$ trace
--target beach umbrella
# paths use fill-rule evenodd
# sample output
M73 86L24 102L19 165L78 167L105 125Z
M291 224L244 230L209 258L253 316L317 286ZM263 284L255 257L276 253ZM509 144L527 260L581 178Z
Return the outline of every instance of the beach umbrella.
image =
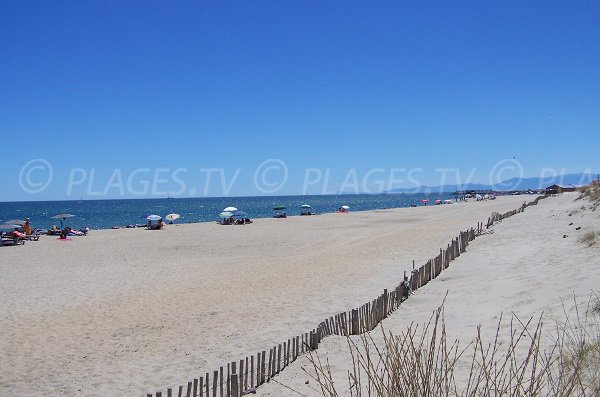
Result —
M5 224L15 225L24 226L25 224L25 220L8 220L10 221L6 221Z
M181 215L173 213L165 216L166 221L167 220L171 223L175 220L181 217L179 216Z
M2 224L1 226L0 224L0 229L5 230L12 230L16 228L20 228L20 225L12 224Z
M162 219L162 217L158 215L150 215L145 219L152 221L157 221Z
M351 209L350 208L350 207L346 205L342 205L341 208L347 210Z
M242 211L239 211L239 210L233 213L234 218L235 217L239 217L243 218L247 217L248 214L246 212Z
M64 213L63 214L59 214L51 217L51 218L56 219L62 219L64 220L71 217L74 217L75 215Z
M227 207L222 211L225 212L232 212L232 213L236 211L238 211L238 209L234 207L229 206L231 207Z
M60 219L61 221L61 231L63 228L63 221L67 219L68 218L74 217L75 215L64 213L63 214L59 214L51 217L51 218L56 219Z
M218 215L222 218L225 219L229 218L233 216L233 213L228 211L223 211L225 212L222 212Z
M307 209L313 208L309 205L307 204L303 204L299 207Z
M284 206L278 205L280 206L277 206L273 207L273 210L276 211L283 210L287 208Z
M422 199L421 202L423 203L427 203L430 201L427 199Z

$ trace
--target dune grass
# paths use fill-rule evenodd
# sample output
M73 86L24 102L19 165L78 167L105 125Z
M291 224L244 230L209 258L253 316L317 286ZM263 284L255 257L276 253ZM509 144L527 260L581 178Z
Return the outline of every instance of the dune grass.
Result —
M587 198L592 204L592 209L595 210L600 204L600 186L596 185L589 186L583 187L578 190L583 194L578 198Z
M469 396L600 396L600 296L594 292L582 314L574 297L573 309L567 310L563 302L565 318L563 322L556 322L550 330L546 330L542 315L522 322L514 313L507 324L500 318L495 336L489 343L485 341L479 326L476 331L474 339L463 347L459 340L448 340L442 304L423 327L412 324L397 336L382 329L383 341L378 344L370 333L347 339L352 359L352 367L347 371L350 397L376 396L380 397ZM324 397L339 397L328 362L322 362L316 350L309 355L314 371L307 371L319 385ZM509 328L509 338L500 336L505 325Z
M579 242L584 244L589 247L598 246L600 245L600 232L596 230L589 230L591 231L586 231L578 240Z

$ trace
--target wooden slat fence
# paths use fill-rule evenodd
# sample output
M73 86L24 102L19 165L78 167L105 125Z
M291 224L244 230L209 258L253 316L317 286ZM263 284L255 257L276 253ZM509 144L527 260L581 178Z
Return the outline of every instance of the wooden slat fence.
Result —
M294 361L301 355L308 351L317 349L323 338L332 335L346 336L359 334L373 330L380 322L393 312L409 297L410 293L422 287L435 278L445 269L449 267L450 262L465 252L470 242L484 232L484 222L479 222L476 227L461 232L435 257L415 270L413 260L413 270L408 278L405 273L402 281L392 290L384 289L383 293L372 301L366 303L358 308L339 313L324 320L313 329L303 334L288 339L272 347L269 351L263 350L258 353L230 363L212 372L208 372L189 381L186 386L179 386L175 389L167 388L165 396L170 397L239 397L254 392L256 388L270 380ZM504 214L493 213L487 220L486 229L495 223L524 211L528 206L537 205L540 200L550 196L545 195ZM148 393L145 397L163 397L163 391Z

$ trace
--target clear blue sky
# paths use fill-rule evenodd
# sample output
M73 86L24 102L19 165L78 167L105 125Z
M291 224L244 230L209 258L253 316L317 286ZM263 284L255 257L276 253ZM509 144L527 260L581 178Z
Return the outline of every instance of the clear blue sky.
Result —
M331 171L327 189L317 184L306 193L337 192L353 168L360 181L370 169L384 169L379 175L386 180L392 168L421 168L412 178L424 184L439 184L441 168L460 168L463 181L474 168L474 182L485 182L496 161L517 158L525 176L537 176L545 167L570 172L600 171L600 3L596 1L423 2L409 1L355 2L278 1L202 2L105 1L1 1L0 6L0 127L2 156L0 201L76 198L92 193L106 198L131 196L128 188L123 195L114 176L118 168L122 183L141 167L140 175L159 173L159 197L165 189L182 196L224 193L216 173L209 184L200 169L222 169L228 183L240 169L229 195L264 194L253 185L254 170L267 159L281 159L288 168L288 181L274 194L301 194L307 167ZM25 163L39 158L51 163L53 178L46 188L34 193L22 189L23 178L40 186L44 180L43 170L22 171ZM266 181L274 184L279 177L276 170L267 172ZM173 172L180 167L187 171L177 174L184 184L173 182Z

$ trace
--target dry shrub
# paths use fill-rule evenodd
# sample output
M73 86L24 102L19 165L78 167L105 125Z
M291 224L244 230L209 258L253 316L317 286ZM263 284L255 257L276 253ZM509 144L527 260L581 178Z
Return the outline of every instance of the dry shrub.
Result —
M570 216L578 214L581 210L579 209L575 209L571 211L570 211L568 215Z
M478 326L474 340L462 348L458 340L450 341L447 337L442 304L422 329L418 325L412 324L397 336L383 330L383 345L378 346L370 333L362 334L357 342L347 337L352 359L352 369L348 371L350 397L375 396L382 397L467 396L600 396L600 298L595 293L590 299L585 311L581 317L575 300L575 319L565 310L565 321L556 323L555 329L546 336L542 316L523 323L514 313L509 323L510 339L503 342L499 335L503 321L500 317L494 341L486 343ZM312 352L310 358L315 372L310 374L320 386L323 397L338 397L328 362L322 363L317 352Z
M600 186L596 185L592 185L584 187L583 187L578 190L583 194L578 198L585 198L589 199L594 205L593 206L594 211L600 204Z
M586 232L580 237L579 237L578 241L588 246L589 247L600 245L600 232L593 230L591 230Z

